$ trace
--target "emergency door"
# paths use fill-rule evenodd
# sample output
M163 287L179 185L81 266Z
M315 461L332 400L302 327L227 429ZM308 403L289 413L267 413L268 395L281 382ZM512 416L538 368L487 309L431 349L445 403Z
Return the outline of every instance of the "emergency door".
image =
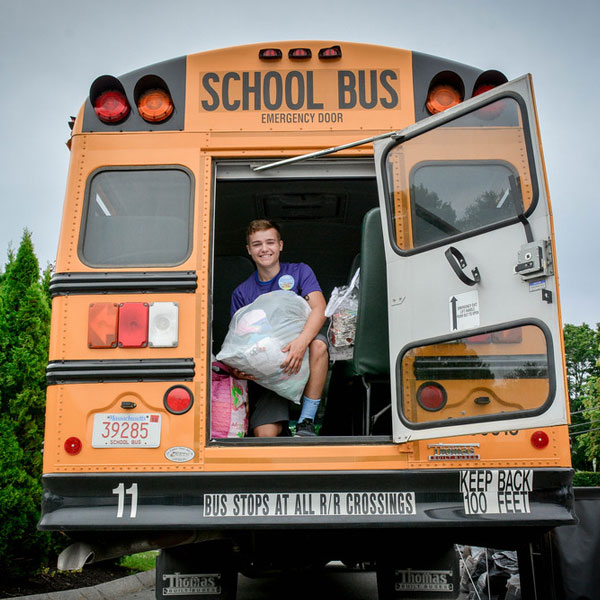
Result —
M395 442L564 424L566 420L566 394L551 220L530 77L526 75L375 143L375 155L387 266L393 427Z

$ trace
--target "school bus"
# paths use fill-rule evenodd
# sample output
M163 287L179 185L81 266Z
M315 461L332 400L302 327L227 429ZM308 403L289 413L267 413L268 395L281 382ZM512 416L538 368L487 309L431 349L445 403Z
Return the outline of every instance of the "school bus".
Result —
M74 541L58 561L63 569L148 548L160 548L156 596L234 597L237 572L259 573L324 564L331 560L377 564L381 597L456 597L458 568L450 550L455 542L519 549L529 567L537 561L540 539L554 527L574 522L566 384L552 217L530 75L510 81L502 74L407 50L336 41L289 41L219 49L169 60L120 76L98 76L72 125L71 157L55 272L51 284L53 299L47 401L41 529L65 531ZM211 365L228 329L231 290L254 271L245 249L244 228L255 217L278 221L285 244L281 260L311 264L327 297L361 269L353 358L332 363L315 438L211 438ZM530 568L530 597L543 597L543 570Z

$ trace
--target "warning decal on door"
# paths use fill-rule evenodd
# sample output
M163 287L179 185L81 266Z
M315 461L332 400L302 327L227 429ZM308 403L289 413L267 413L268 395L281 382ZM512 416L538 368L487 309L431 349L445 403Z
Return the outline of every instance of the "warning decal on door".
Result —
M451 331L456 331L475 328L479 327L480 323L480 313L478 291L472 291L464 293L449 296L450 326Z

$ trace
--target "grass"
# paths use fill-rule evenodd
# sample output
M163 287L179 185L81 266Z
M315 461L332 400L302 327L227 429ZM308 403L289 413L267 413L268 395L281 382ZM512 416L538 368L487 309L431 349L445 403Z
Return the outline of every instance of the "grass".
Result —
M155 568L158 551L150 551L126 556L121 558L119 565L131 570L133 572L141 572L150 570Z

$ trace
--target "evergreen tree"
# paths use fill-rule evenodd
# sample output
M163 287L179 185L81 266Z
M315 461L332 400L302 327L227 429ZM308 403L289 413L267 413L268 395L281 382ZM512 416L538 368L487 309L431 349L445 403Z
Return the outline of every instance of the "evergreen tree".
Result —
M48 358L50 307L40 278L39 267L29 232L25 231L17 253L11 254L0 283L0 416L0 553L0 571L15 574L35 570L50 550L51 536L36 530L41 500L42 453L45 398L45 370Z

